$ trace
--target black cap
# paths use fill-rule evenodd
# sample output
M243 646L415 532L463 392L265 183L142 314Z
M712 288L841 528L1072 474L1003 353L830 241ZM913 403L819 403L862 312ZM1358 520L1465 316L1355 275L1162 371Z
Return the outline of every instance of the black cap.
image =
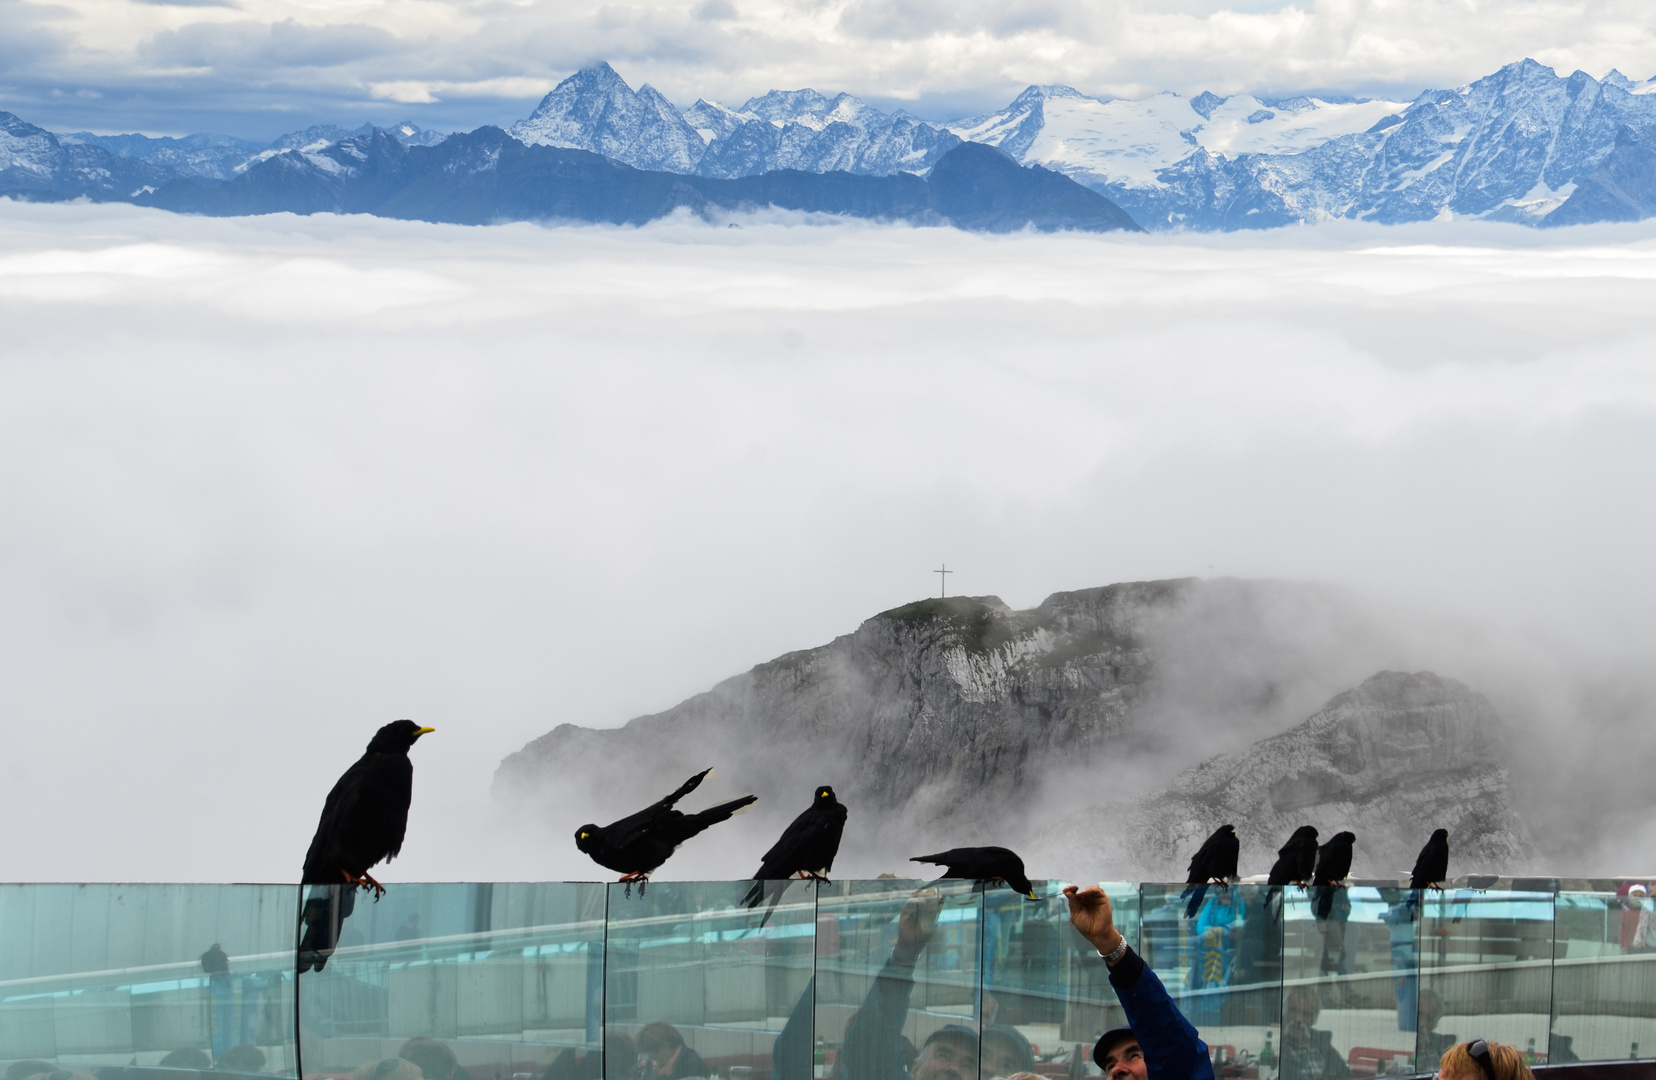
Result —
M1094 1063L1101 1069L1105 1069L1105 1060L1108 1053L1121 1043L1129 1039L1136 1040L1136 1036L1130 1027L1122 1027L1107 1031L1098 1039L1094 1046L1092 1055Z

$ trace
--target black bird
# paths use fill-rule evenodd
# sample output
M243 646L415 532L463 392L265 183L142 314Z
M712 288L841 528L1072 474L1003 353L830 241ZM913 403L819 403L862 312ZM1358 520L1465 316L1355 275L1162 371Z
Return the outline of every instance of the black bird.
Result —
M754 883L742 902L750 908L755 907L765 898L767 880L777 884L769 890L773 900L761 926L778 903L786 887L785 880L796 875L826 882L839 847L848 812L846 807L838 801L832 787L825 785L817 788L811 804L793 820L776 843L764 854L761 866L753 875Z
M1447 830L1439 828L1433 832L1430 838L1420 852L1411 874L1410 890L1419 890L1427 888L1441 889L1443 882L1447 880L1448 861L1449 855Z
M1309 825L1301 825L1278 851L1278 857L1270 872L1267 884L1271 886L1304 885L1312 878L1318 855L1318 829Z
M1326 920L1330 915L1335 897L1335 888L1349 876L1353 855L1354 834L1347 830L1338 833L1319 849L1313 875L1314 913L1317 919Z
M1265 904L1269 910L1273 902L1280 903L1281 889L1290 883L1303 886L1312 878L1318 851L1318 830L1309 824L1298 827L1278 852L1278 857L1268 876Z
M930 855L914 857L910 861L943 865L946 872L941 876L946 879L971 879L983 882L1003 882L1027 899L1038 900L1020 857L1005 847L986 846L982 847L961 847Z
M299 946L298 971L321 970L336 946L340 923L353 912L357 887L374 890L376 900L386 891L368 872L378 863L395 857L400 851L405 834L412 789L412 766L407 752L420 737L435 730L404 719L383 726L375 734L362 757L341 776L328 795L303 867L301 884L313 886L301 913L303 935Z
M757 797L750 794L693 814L685 814L673 808L676 803L695 789L714 771L710 768L692 777L671 794L643 810L603 827L590 823L581 826L575 833L576 846L600 865L621 873L621 882L647 881L649 875L663 864L680 845L712 825L723 821L757 801Z
M1180 898L1190 898L1186 910L1186 918L1194 918L1204 897L1208 883L1217 883L1227 888L1230 881L1238 876L1239 840L1232 824L1223 824L1208 837L1189 863L1186 888Z

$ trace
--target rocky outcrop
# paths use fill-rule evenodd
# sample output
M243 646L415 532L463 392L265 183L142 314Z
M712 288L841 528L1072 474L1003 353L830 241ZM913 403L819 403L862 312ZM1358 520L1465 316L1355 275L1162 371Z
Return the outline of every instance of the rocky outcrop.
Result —
M798 808L799 793L830 782L851 809L842 874L907 870L906 857L925 847L975 842L1020 843L1044 835L1030 865L1039 875L1163 877L1193 835L1229 813L1244 830L1259 871L1300 816L1337 828L1333 805L1365 840L1359 852L1389 871L1433 814L1458 835L1487 834L1489 856L1523 850L1522 831L1511 819L1499 764L1500 727L1486 701L1457 684L1431 676L1380 676L1337 698L1292 732L1280 734L1399 651L1342 592L1279 582L1173 580L1122 584L1052 595L1035 608L1016 612L995 597L931 599L885 611L824 646L780 656L667 710L606 731L565 723L506 758L496 772L495 794L535 820L569 826L633 810L702 767L719 766L721 787L760 795L758 812L722 831L724 843L761 852ZM1105 793L1154 792L1217 751L1233 753L1204 763L1143 805L1125 833L1104 844L1093 811L1064 821ZM730 874L725 860L696 865L706 845L674 864L682 872ZM1383 829L1396 833L1391 847L1376 842Z
M1421 845L1436 827L1450 830L1453 874L1519 872L1534 859L1527 831L1512 805L1507 773L1501 765L1503 724L1489 701L1460 683L1428 672L1410 674L1387 671L1336 697L1298 726L1236 754L1217 756L1180 774L1166 789L1146 797L1086 808L1045 831L1030 844L1029 859L1083 874L1105 867L1113 877L1183 880L1184 861L1220 823L1234 823L1242 843L1243 873L1267 871L1281 842L1300 824L1316 825L1324 839L1345 828L1358 835L1353 873L1360 877L1393 877L1408 872Z

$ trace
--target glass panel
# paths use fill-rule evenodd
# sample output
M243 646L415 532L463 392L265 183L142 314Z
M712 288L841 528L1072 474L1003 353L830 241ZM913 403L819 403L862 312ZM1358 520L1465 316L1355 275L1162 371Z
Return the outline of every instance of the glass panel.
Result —
M339 930L338 945L321 972L306 972L299 980L305 1076L359 1076L359 1080L488 1080L545 1076L550 1080L600 1076L605 890L600 884L395 884L377 904L362 892Z
M1417 1038L1415 938L1418 908L1407 889L1361 883L1323 893L1290 886L1285 889L1282 1016L1285 1027L1275 1050L1278 1080L1307 1080L1340 1075L1343 1068L1358 1077L1413 1072Z
M1553 982L1553 1010L1548 1062L1562 1064L1586 1061L1656 1057L1656 929L1650 899L1629 893L1629 884L1605 883L1601 890L1561 892L1557 897Z
M1282 910L1276 902L1266 905L1267 888L1259 885L1208 886L1197 900L1180 884L1142 886L1141 953L1212 1050L1218 1071L1227 1076L1259 1075L1261 1063L1273 1061L1281 1040Z
M1448 1045L1480 1037L1512 1044L1538 1064L1546 1061L1550 1023L1554 908L1552 891L1502 891L1452 887L1444 891L1426 890L1420 900L1417 1059L1421 1071L1430 1072Z
M819 893L815 1019L817 1035L816 1076L825 1080L898 1080L909 1062L915 1080L973 1080L979 1067L980 978L982 893L973 882L942 880L930 883L887 879L836 883Z
M804 1078L810 1073L814 1034L810 991L815 949L816 922L814 881L768 882L752 908L743 902L754 882L652 882L645 889L609 884L606 1044L609 1080L682 1080L689 1077L718 1076L738 1080L768 1080L773 1074Z
M1125 1025L1125 1017L1108 982L1108 968L1092 947L1070 925L1063 881L1033 882L1041 901L1033 903L1005 888L990 889L984 896L984 927L982 1015L986 1029L981 1075L986 1078L1024 1070L1055 1078L1077 1077L1090 1066L1092 1045L1104 1031ZM1135 887L1126 883L1102 883L1111 898L1116 925L1132 944L1138 937L1138 895Z
M68 884L0 886L0 1058L12 1061L16 1076L33 1060L83 1074L95 1068L108 1080L111 1066L130 1080L177 1075L155 1067L206 1069L215 1064L225 1071L287 1073L293 1071L292 952L296 892L293 886Z

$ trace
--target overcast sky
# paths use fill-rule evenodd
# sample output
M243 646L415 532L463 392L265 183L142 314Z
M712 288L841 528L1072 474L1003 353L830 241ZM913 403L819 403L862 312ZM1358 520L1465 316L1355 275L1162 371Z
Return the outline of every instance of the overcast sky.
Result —
M996 109L1030 83L1066 83L1096 95L1139 96L1159 91L1274 92L1316 90L1411 97L1423 89L1460 85L1528 55L1567 73L1580 67L1596 77L1615 67L1640 80L1656 73L1656 6L1645 0L1310 0L1298 4L1193 0L273 0L0 0L0 107L55 130L170 133L210 130L264 139L315 122L413 121L433 128L462 129L517 120L556 82L587 62L607 58L634 87L648 81L683 107L701 95L733 104L770 89L844 91L936 119Z
M1598 665L1599 708L1624 711L1614 672L1651 669L1656 506L1648 496L1656 445L1656 341L1647 312L1656 270L1656 224L1545 232L1491 225L1341 226L1216 237L978 236L946 229L665 222L640 229L442 226L359 217L200 219L116 206L0 204L0 798L10 879L283 880L297 869L325 792L379 724L406 715L439 729L419 745L411 844L385 878L536 879L579 873L563 822L533 822L535 842L495 815L487 787L499 758L562 721L605 726L666 707L756 663L851 632L866 616L932 593L940 560L957 570L950 589L1032 606L1050 592L1129 580L1210 574L1325 581L1469 628L1463 642L1508 642L1474 664L1468 643L1450 669L1507 708L1537 712L1569 746L1644 777L1656 763L1647 719L1598 744L1550 672ZM1656 832L1620 849L1656 858ZM1514 752L1545 761L1556 748L1530 741ZM1579 798L1626 801L1607 783ZM761 848L731 857L748 873Z

